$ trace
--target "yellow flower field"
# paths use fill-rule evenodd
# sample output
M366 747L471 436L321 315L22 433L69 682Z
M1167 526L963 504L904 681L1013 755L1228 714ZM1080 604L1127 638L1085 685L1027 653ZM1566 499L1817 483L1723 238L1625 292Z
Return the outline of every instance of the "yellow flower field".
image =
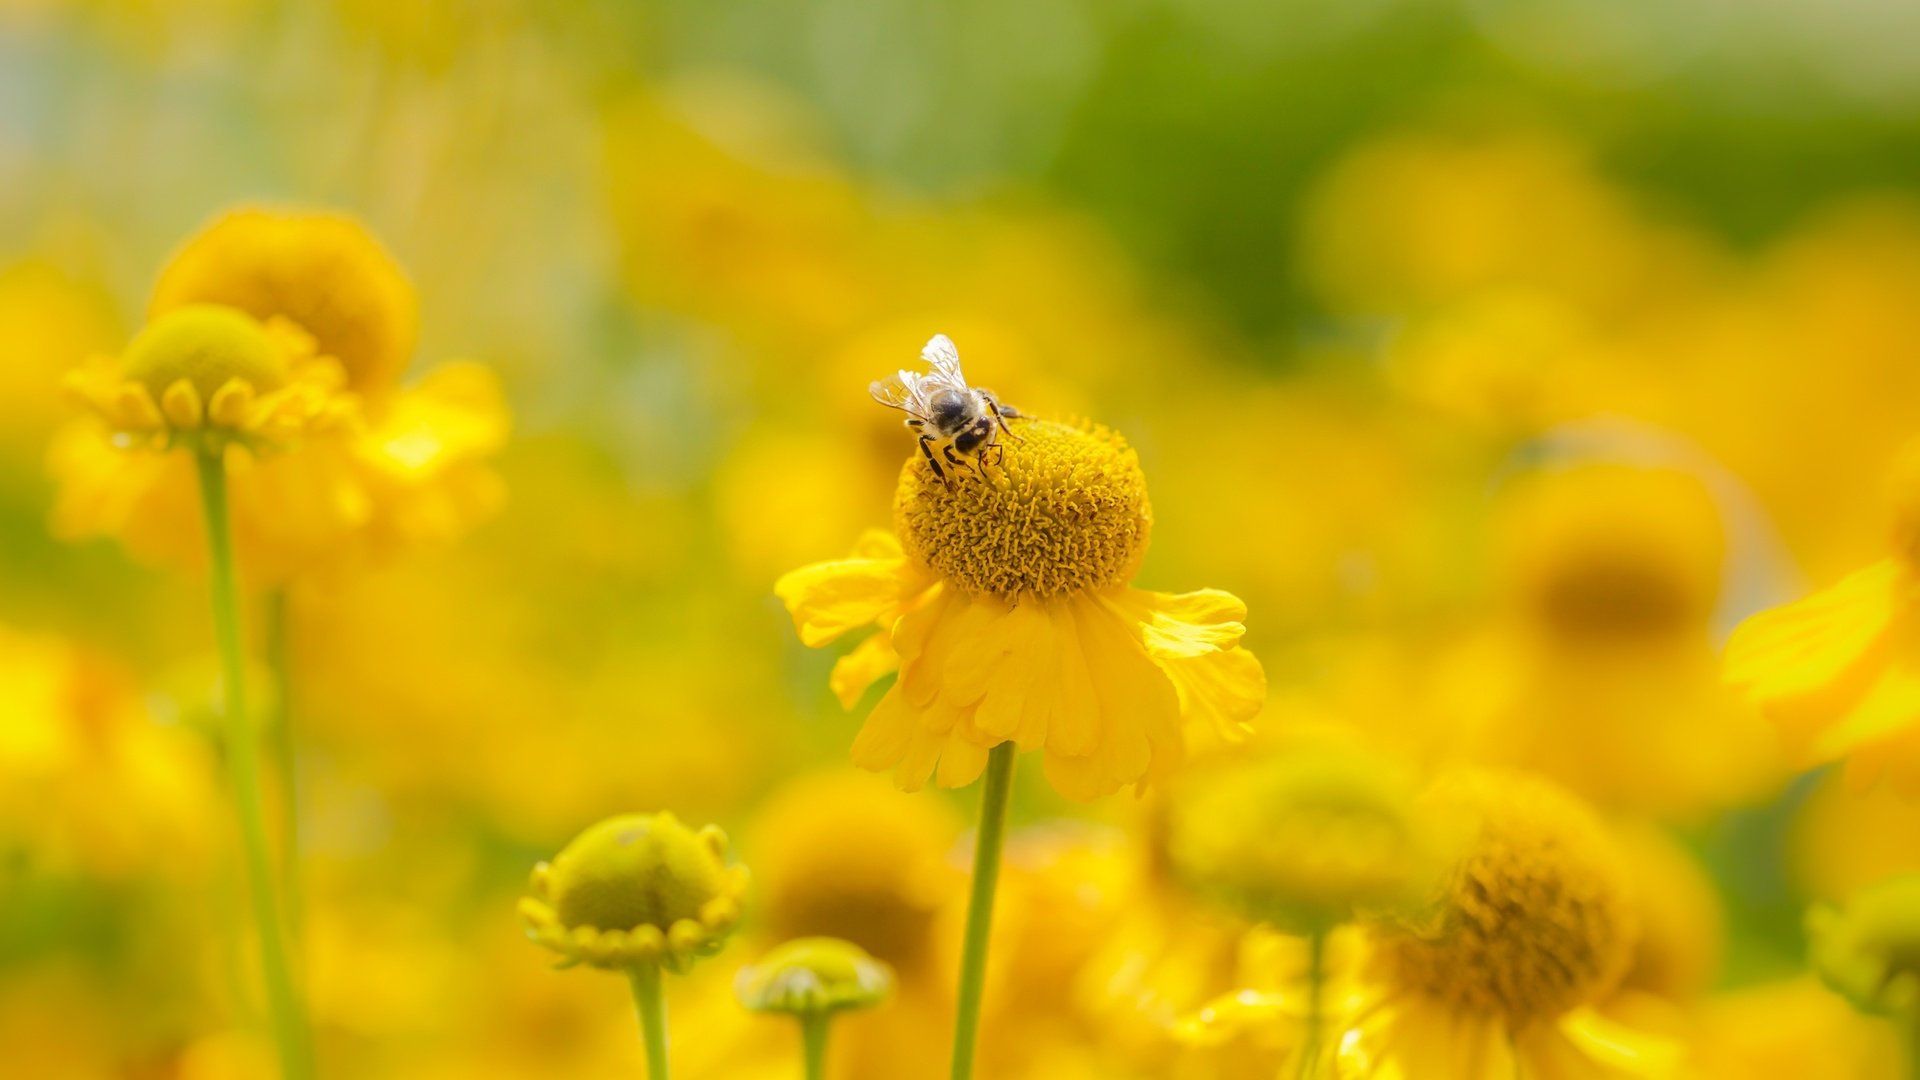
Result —
M1675 5L1459 1L822 4L0 0L0 1076L30 1080L1625 1080L1920 1080L1920 183L1920 20L1898 5Z

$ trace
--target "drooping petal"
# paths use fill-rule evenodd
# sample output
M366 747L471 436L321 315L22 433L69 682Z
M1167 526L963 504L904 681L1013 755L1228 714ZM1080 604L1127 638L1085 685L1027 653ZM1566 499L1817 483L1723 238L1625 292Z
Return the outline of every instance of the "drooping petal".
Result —
M815 563L790 572L779 579L774 590L787 608L804 643L812 648L825 645L850 630L877 622L900 607L903 597L902 559L858 557Z
M1071 603L1061 602L1047 605L1059 656L1056 682L1044 696L1047 703L1045 746L1047 752L1077 758L1091 756L1098 751L1101 737L1100 708Z
M1001 647L998 663L987 681L973 717L974 727L987 737L1000 740L1012 739L1026 749L1037 748L1045 738L1046 705L1042 687L1057 669L1058 648L1044 606L1034 600L1015 605L996 625Z
M879 701L863 723L852 744L851 756L855 766L872 771L884 771L894 769L912 743L919 725L915 711L907 707L896 683Z
M1137 627L1092 597L1071 600L1081 648L1100 707L1100 732L1097 756L1100 766L1117 785L1145 779L1150 770L1170 770L1182 756L1179 698L1171 682L1153 661L1137 633Z
M891 633L882 630L864 639L851 651L836 661L829 678L829 686L844 709L852 710L860 698L873 683L898 669L899 658L893 646Z
M1104 595L1101 600L1108 610L1137 622L1143 644L1160 665L1178 694L1181 714L1188 723L1199 725L1219 739L1232 742L1244 736L1248 722L1260 711L1266 696L1266 679L1258 659L1238 644L1243 632L1244 605L1235 596L1215 589L1183 594L1167 594L1129 588Z

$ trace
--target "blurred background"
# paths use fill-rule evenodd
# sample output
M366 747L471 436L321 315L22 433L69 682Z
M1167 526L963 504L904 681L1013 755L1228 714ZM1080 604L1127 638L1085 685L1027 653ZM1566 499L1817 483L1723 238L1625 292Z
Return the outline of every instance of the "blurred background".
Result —
M47 446L71 416L63 373L135 333L168 255L218 213L246 203L334 208L356 215L390 248L419 293L417 375L462 358L498 373L513 415L500 510L460 539L291 588L289 621L304 886L303 961L329 1076L423 1078L639 1075L641 1051L617 981L547 972L512 915L530 865L605 814L658 807L727 827L760 882L742 942L673 992L678 1062L689 1076L790 1076L790 1032L727 1001L731 970L781 935L843 932L896 964L909 991L843 1045L845 1076L939 1076L968 794L901 796L844 763L856 721L825 690L832 655L800 648L770 589L781 571L846 552L863 528L884 525L907 438L864 391L940 331L957 340L970 376L1028 412L1113 424L1141 451L1158 519L1142 586L1227 588L1249 601L1249 639L1274 684L1267 724L1342 723L1426 764L1472 761L1543 771L1656 842L1679 890L1685 972L1657 989L1674 1025L1720 1034L1750 994L1801 994L1803 906L1919 863L1920 810L1806 771L1719 685L1714 650L1737 619L1879 555L1887 466L1920 419L1919 7L1885 2L1502 0L734 3L0 0L0 1058L16 1077L238 1078L271 1075L233 935L240 903L208 714L214 665L203 568L134 559L110 538L71 540L55 527ZM1236 1076L1189 1062L1104 993L1145 909L1168 900L1152 798L1076 807L1023 783L1002 952L1025 966L986 1037L1011 1050L994 1077ZM1829 1049L1873 1045L1831 1001L1808 997Z

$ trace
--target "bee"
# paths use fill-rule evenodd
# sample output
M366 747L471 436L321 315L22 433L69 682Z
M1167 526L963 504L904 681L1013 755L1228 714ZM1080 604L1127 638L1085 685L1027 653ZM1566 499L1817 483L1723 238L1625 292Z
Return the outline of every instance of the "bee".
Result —
M997 400L990 391L969 386L964 379L956 347L946 335L934 335L920 353L929 370L925 375L904 370L869 385L870 394L881 404L908 413L905 425L918 433L917 443L937 478L951 488L952 482L947 470L974 472L988 463L987 453L994 452L993 465L1005 454L997 436L1002 432L1018 440L1005 421L1022 416L1018 410Z

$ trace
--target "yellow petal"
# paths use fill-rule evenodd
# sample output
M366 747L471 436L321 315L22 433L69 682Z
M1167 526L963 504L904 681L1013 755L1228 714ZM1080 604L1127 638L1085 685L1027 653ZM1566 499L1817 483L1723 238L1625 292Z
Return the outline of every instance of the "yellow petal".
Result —
M879 679L899 668L899 658L893 647L890 633L882 630L868 637L835 663L829 678L829 687L845 709L851 710L870 686Z
M1563 1017L1555 1029L1545 1028L1532 1038L1551 1044L1556 1036L1579 1054L1584 1061L1599 1066L1591 1075L1613 1078L1624 1076L1641 1077L1669 1077L1678 1070L1682 1056L1681 1047L1668 1038L1634 1029L1609 1018L1590 1008L1579 1008ZM1523 1043L1528 1050L1536 1047Z
M894 768L905 753L916 732L917 720L911 710L907 709L897 684L885 694L869 714L853 742L851 756L855 766L872 771L884 771Z
M251 384L239 379L230 379L214 394L207 407L207 417L211 426L233 430L244 429L253 406L255 394Z
M1128 588L1102 596L1103 603L1140 624L1144 642L1159 657L1192 657L1236 646L1244 633L1245 604L1234 595L1218 590L1203 590L1182 594L1168 594Z
M182 378L169 385L161 396L161 409L170 425L176 429L188 430L200 427L204 416L200 394L190 380Z
M109 410L109 421L121 429L135 431L156 429L165 425L162 415L146 386L136 383L127 383L119 387L114 393Z
M1755 615L1737 628L1727 646L1725 677L1732 684L1746 688L1756 700L1767 701L1798 698L1851 689L1846 685L1879 651L1896 616L1906 607L1913 588L1912 577L1896 560L1885 560L1801 601Z
M1046 701L1039 693L1038 684L1050 679L1058 669L1059 650L1044 606L1035 601L1015 605L995 626L1005 648L993 676L988 680L973 717L974 726L985 735L997 739L1013 739L1024 748L1036 748L1046 737Z
M1045 690L1043 698L1047 703L1045 746L1049 754L1060 754L1069 757L1091 757L1099 748L1101 735L1099 705L1082 645L1072 604L1064 602L1048 605L1048 613L1053 626L1059 661L1057 681Z
M899 560L856 558L815 563L789 572L778 580L774 589L792 617L801 640L811 648L825 645L849 630L876 622L882 615L896 609L902 601L900 566Z
M1814 735L1811 749L1817 760L1827 760L1841 756L1858 747L1875 742L1904 729L1920 727L1920 674L1903 665L1890 665L1858 702L1835 723Z
M1100 745L1095 755L1112 780L1126 784L1145 777L1158 758L1163 769L1170 768L1182 755L1179 699L1172 683L1149 656L1133 625L1092 597L1072 601L1081 648L1100 708Z
M988 760L989 748L960 738L949 739L940 757L936 778L939 785L948 788L957 788L967 786L979 778Z

